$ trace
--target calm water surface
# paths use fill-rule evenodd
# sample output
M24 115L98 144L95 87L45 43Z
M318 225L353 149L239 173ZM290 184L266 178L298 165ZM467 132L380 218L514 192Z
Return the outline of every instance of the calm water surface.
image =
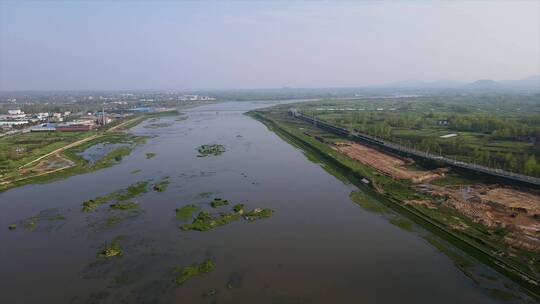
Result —
M2 303L461 303L494 303L492 299L454 266L450 260L417 235L392 225L380 215L367 212L349 199L353 186L344 184L307 159L300 151L282 140L260 123L241 114L248 110L269 105L255 102L230 103L203 106L188 111L188 120L176 121L176 117L161 118L160 122L169 123L173 126L156 129L143 128L146 122L132 129L135 134L156 136L137 148L119 164L103 170L41 185L30 185L0 193L0 295ZM274 217L253 222L238 221L208 232L181 231L174 210L186 204L198 203L209 211L208 198L200 197L201 192L213 192L212 196L223 197L234 203L245 203L248 208L263 207L275 209ZM80 204L85 200L123 188L135 182L150 179L158 180L168 175L171 184L164 193L149 192L137 197L142 213L112 227L102 228L103 221L112 214L104 207L93 213L80 213ZM196 277L181 286L172 283L171 268L202 261L209 258L214 261L215 271ZM48 209L63 214L67 220L41 223L33 232L19 228L9 232L6 226ZM124 257L106 260L98 259L96 254L104 244L121 234ZM224 144L228 152L217 157L197 158L196 147L203 144ZM215 296L203 298L202 293L212 288L218 290ZM157 153L154 158L146 159L145 153Z

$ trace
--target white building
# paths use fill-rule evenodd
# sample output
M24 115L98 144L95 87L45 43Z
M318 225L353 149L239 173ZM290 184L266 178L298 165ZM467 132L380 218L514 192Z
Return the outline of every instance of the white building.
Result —
M36 113L35 116L37 119L44 120L48 118L49 117L49 113L45 112L39 112L41 113Z
M10 126L21 125L28 124L28 121L18 120L20 121L0 121L0 126L4 125L5 126Z
M25 113L20 110L21 109L16 109L14 110L8 110L8 114L11 115L18 115L23 114Z

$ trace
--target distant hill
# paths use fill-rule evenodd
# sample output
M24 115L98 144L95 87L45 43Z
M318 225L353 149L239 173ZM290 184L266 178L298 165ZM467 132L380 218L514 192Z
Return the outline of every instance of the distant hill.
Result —
M410 88L431 89L454 88L459 87L463 85L463 83L455 81L447 80L441 80L429 82L424 81L406 80L408 81L403 81L386 84L381 87L404 88Z
M493 90L497 91L506 90L527 90L540 91L540 75L537 75L517 80L513 80L497 81L489 79L482 79L467 83L448 80L441 80L429 82L427 81L422 81L410 80L390 83L378 86L376 87L383 88L403 89L412 90L454 90L477 91L489 91Z
M464 85L463 88L468 89L483 89L481 90L490 89L498 89L502 88L502 84L493 80L487 79L481 79Z

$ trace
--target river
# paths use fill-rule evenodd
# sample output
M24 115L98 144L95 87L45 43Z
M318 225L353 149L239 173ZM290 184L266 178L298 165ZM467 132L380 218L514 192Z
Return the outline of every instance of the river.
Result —
M319 165L309 161L301 151L285 142L259 122L242 114L247 110L272 105L268 102L228 102L198 107L187 111L188 119L178 120L174 117L160 118L158 122L172 124L161 128L144 128L148 120L132 129L136 135L155 135L115 166L98 171L44 184L28 185L0 193L0 296L3 303L402 303L497 303L487 293L461 272L450 259L416 234L392 225L382 216L362 209L348 197L355 187L344 183L328 173ZM213 211L207 204L212 197L223 197L234 203L245 203L248 208L272 208L275 212L273 217L252 222L241 220L206 232L182 231L177 227L184 222L175 219L175 208L197 202L206 210ZM80 212L82 201L120 189L142 180L167 178L172 182L166 191L159 193L151 191L135 198L143 212L113 226L103 229L100 224L110 211L105 208L89 213ZM185 266L211 258L215 265L215 271L194 277L180 287L172 282L171 268ZM66 220L40 224L31 232L20 227L10 232L8 225L49 209L62 213ZM124 256L104 260L95 255L105 243L120 235ZM198 157L196 147L203 144L223 144L227 151L220 156ZM217 293L207 297L201 296L211 288ZM213 192L209 199L200 195L206 192ZM145 153L156 153L155 157L147 159Z

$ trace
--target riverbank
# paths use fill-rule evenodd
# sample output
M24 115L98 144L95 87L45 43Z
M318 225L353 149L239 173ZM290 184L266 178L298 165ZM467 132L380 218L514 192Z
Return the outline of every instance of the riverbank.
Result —
M321 163L325 169L337 177L352 183L377 198L392 210L407 217L414 222L464 251L479 261L503 274L527 290L531 296L538 298L538 264L536 260L536 253L507 246L501 242L501 236L481 225L472 221L464 215L447 208L432 209L428 206L412 204L404 204L405 201L430 199L429 195L413 190L410 181L393 179L380 173L376 170L350 158L330 147L327 142L343 141L344 139L317 129L305 123L289 118L285 109L271 109L249 112L248 115L260 121L286 141L305 151L310 160ZM451 225L454 218L468 225L467 229L457 229Z

